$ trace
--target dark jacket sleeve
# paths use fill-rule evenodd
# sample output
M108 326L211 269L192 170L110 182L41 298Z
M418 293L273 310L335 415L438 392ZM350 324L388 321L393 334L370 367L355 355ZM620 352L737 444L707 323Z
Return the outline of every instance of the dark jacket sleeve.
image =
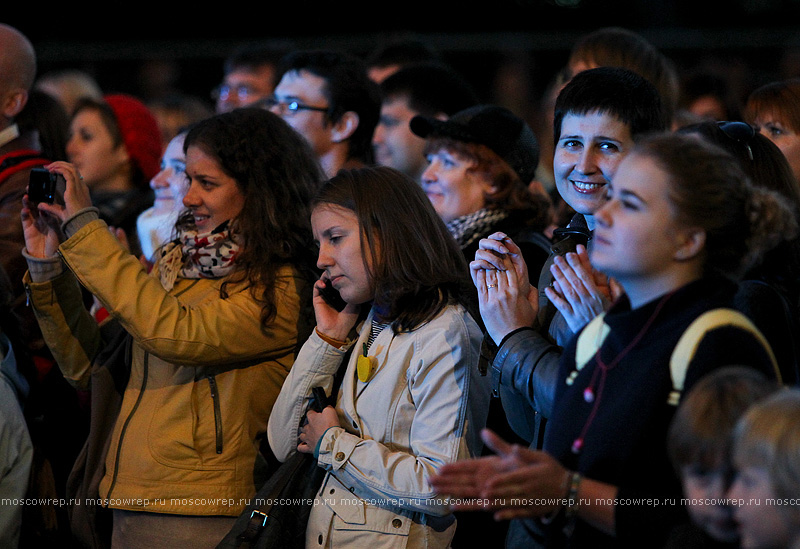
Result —
M535 441L537 426L540 419L537 415L547 418L551 413L553 404L562 348L553 344L535 330L525 328L511 333L502 341L492 362L492 381L494 393L499 395L509 423L516 433L526 440Z

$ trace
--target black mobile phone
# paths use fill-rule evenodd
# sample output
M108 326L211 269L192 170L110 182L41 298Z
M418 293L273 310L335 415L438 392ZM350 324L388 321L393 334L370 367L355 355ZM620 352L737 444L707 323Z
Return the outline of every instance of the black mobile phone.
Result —
M320 294L326 302L338 311L342 311L346 305L346 303L338 292L331 284L329 279L323 279L324 287L320 292Z
M31 169L28 186L28 197L34 204L43 203L52 204L57 203L63 205L63 194L65 190L66 183L63 177L56 173L52 173L46 169L41 167L35 167Z
M328 405L328 398L325 391L322 387L317 386L317 387L312 388L311 408L318 412L322 412L324 408Z

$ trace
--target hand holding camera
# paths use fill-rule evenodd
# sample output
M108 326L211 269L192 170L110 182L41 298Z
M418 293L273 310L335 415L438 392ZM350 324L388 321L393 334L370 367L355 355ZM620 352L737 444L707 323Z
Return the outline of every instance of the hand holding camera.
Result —
M66 162L59 161L31 171L27 195L23 199L21 216L28 253L36 257L50 257L55 254L61 238L60 225L82 209L92 206L88 187L82 180L75 166Z
M39 172L34 175L33 171L29 182L28 195L30 201L37 205L37 209L48 213L58 218L62 223L79 211L92 205L88 187L73 164L61 161L56 161L44 167L49 175Z

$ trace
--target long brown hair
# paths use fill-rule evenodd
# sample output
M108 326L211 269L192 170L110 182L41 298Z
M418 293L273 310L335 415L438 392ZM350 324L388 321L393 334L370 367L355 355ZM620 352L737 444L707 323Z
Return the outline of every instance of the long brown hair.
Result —
M274 289L278 269L286 265L294 266L301 274L312 277L315 260L309 208L310 201L323 176L314 155L305 140L278 116L262 109L244 108L211 117L194 125L187 134L184 144L184 151L197 146L218 162L223 171L234 179L245 198L243 209L231 223L231 230L240 243L241 249L236 259L237 270L222 285L221 295L225 298L227 284L235 282L248 282L262 305L262 324L266 326L276 313ZM179 230L193 228L192 216L183 213L175 226ZM262 289L259 295L254 288Z
M369 167L342 171L324 184L312 203L313 208L326 205L334 205L353 211L359 221L365 265L371 265L370 274L375 288L374 305L381 319L391 323L395 332L412 330L435 316L449 303L462 303L474 316L475 312L467 263L461 251L417 182L399 171L386 167Z

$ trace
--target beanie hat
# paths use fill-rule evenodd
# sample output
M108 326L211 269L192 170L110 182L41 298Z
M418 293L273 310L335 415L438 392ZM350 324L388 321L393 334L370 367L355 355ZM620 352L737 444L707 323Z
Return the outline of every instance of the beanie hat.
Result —
M447 137L458 141L475 143L484 145L493 151L512 167L523 183L528 184L533 180L539 160L539 147L538 142L531 128L520 118L504 107L492 105L477 105L455 113L447 121L429 117L416 116L410 120L410 128L413 133L421 137L438 136Z
M113 111L123 142L132 161L139 169L148 181L159 172L162 152L161 133L156 119L149 109L139 100L131 96L123 94L112 94L104 96L105 101Z

